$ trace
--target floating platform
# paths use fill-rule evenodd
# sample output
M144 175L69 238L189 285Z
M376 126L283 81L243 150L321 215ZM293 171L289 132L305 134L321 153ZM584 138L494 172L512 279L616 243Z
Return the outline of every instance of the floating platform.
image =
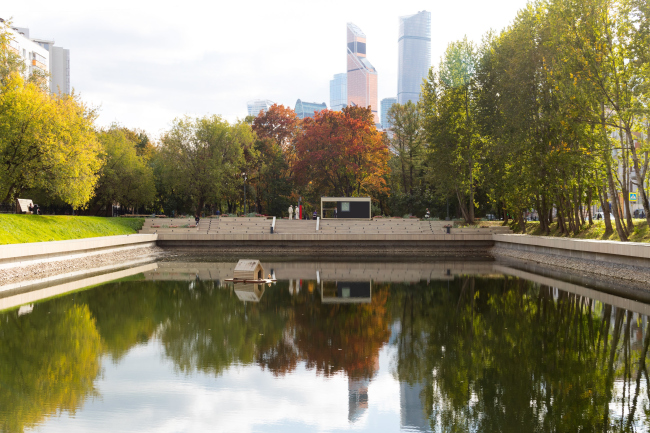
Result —
M223 281L238 283L259 284L263 284L275 282L278 280L276 279L257 279L253 280L249 279L240 279L228 278L230 279L226 279Z

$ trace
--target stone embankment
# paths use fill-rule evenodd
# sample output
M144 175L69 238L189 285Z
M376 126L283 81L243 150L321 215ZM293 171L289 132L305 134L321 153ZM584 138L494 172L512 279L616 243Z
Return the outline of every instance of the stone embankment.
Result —
M80 239L76 240L6 245L0 246L0 292L16 289L30 285L66 278L76 277L90 273L101 272L152 260L158 255L162 254L163 250L156 246L156 235L125 235Z
M524 235L503 235L499 234L493 236L495 246L490 250L490 254L497 259L506 258L511 260L535 263L555 268L568 270L583 274L590 274L627 281L632 281L650 284L650 244L636 243L624 243L612 241L585 240L562 238L553 238Z

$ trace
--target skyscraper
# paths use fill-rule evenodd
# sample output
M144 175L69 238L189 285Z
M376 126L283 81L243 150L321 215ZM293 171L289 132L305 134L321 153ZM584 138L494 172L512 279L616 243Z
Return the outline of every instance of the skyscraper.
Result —
M319 112L328 108L325 102L321 103L313 103L299 100L298 98L294 110L298 117L298 118L303 119L309 117L313 117L315 112Z
M339 74L335 74L333 79L330 82L330 104L331 110L336 111L340 111L347 106L347 73L341 73Z
M352 23L347 23L347 106L353 106L370 107L373 114L375 123L379 123L378 108L378 99L377 86L378 78L376 69L371 64L366 57L366 37L359 27Z
M266 113L270 107L275 103L269 100L252 100L247 102L248 115L257 117L260 111Z
M385 98L381 100L381 124L383 129L390 129L391 125L388 119L387 115L389 110L391 106L397 102L397 98L391 97L393 98Z
M410 100L416 102L420 96L422 80L427 77L431 64L431 13L426 11L421 11L416 14L399 18L398 61L398 87L397 102L403 104Z

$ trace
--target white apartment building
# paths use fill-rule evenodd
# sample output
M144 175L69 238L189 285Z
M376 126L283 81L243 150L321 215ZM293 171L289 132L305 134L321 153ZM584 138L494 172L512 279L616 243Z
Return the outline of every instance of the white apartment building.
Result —
M10 44L11 48L16 50L26 62L27 69L26 73L31 74L35 67L50 73L49 88L51 93L71 94L70 67L70 50L55 46L55 41L51 40L35 38L30 38L30 33L28 28L16 27L10 30L14 37Z
M45 48L29 39L28 34L25 36L24 29L14 28L10 28L11 39L9 43L9 49L20 56L25 65L25 78L31 76L35 71L40 70L49 74L49 53ZM3 21L0 25L4 25Z

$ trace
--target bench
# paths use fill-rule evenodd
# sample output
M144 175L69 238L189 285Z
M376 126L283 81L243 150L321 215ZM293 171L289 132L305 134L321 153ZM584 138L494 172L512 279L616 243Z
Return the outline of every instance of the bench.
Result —
M22 199L18 198L17 200L16 198L16 212L19 214L31 214L33 213L29 210L30 204L33 208L33 201L30 199Z

